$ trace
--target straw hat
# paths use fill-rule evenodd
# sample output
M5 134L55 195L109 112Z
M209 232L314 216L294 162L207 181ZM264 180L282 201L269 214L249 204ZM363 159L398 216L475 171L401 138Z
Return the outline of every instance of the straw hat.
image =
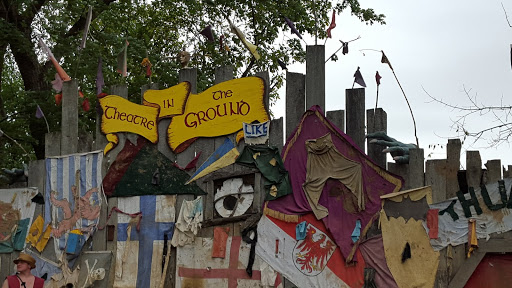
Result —
M34 269L36 267L35 263L36 263L35 259L31 256L27 254L21 253L20 253L18 257L18 258L13 261L16 264L18 264L19 261L22 261L27 263L30 265L31 269Z

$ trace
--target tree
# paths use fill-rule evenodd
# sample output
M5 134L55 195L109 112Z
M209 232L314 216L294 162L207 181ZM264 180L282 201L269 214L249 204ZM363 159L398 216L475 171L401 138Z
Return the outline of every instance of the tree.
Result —
M54 94L49 83L54 79L55 70L37 45L37 38L41 37L45 41L68 74L79 82L80 89L90 101L93 108L96 104L95 81L98 57L103 57L105 82L109 84L128 83L130 99L138 102L139 87L148 81L140 64L147 55L153 65L154 75L151 79L162 87L172 86L177 83L178 66L174 56L183 48L193 52L191 66L199 68L199 90L212 84L214 67L228 64L234 65L238 77L250 75L256 71L271 71L271 86L274 92L283 84L284 73L278 69L277 58L286 63L304 61L305 51L299 39L286 32L283 39L281 32L288 29L284 21L285 16L295 22L299 32L325 38L330 12L334 8L339 14L346 9L351 9L352 14L368 24L379 23L384 24L384 15L376 14L373 9L362 9L357 0L346 0L341 2L286 0L282 1L258 0L149 1L83 0L3 0L0 5L0 128L25 148L26 153L6 137L0 137L0 161L4 166L17 165L28 160L44 158L44 139L47 129L44 120L33 117L38 104L48 119L50 131L58 131L60 126L60 107L56 106L53 99ZM230 31L226 18L234 22L257 47L262 59L255 61ZM116 57L125 40L129 41L128 58L129 76L125 79L115 72ZM92 22L86 48L81 51L77 50L85 24L89 4L93 9ZM88 112L80 111L80 130L94 131L95 108ZM208 42L197 33L210 24L216 33L216 42ZM219 49L219 40L222 35L230 51Z

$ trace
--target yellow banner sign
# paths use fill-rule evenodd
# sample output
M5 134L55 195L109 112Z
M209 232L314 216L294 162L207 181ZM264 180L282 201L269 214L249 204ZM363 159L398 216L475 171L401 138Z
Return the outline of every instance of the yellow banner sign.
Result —
M225 135L233 133L242 129L242 122L251 123L254 121L264 122L270 119L264 104L265 87L264 80L258 77L245 77L224 82L216 85L199 94L191 94L188 98L184 113L181 115L173 117L168 128L168 144L175 152L179 152L185 149L184 145L188 144L194 139L198 137L213 137Z
M144 101L144 105L156 107L160 108L159 118L165 118L170 117L174 115L182 115L184 110L186 101L190 93L191 85L189 82L182 82L177 85L163 90L148 90L145 92L143 97Z
M117 95L109 95L99 99L103 112L101 125L101 129L104 134L108 134L120 132L131 132L142 136L153 143L158 142L158 125L157 121L159 113L159 108L157 107L146 106L133 103Z

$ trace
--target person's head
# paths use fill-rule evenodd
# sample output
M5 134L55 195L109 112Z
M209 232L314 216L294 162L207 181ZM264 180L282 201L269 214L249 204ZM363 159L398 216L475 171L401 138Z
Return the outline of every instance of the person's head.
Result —
M18 272L30 271L30 270L35 268L36 267L35 263L36 263L35 259L31 256L27 254L23 253L20 253L18 257L18 258L13 261L16 265L16 268Z

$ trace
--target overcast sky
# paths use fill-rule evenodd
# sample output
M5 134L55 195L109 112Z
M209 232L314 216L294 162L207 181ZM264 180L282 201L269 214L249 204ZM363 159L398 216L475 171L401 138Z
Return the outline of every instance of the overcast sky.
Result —
M374 108L376 94L375 71L382 76L379 94L379 106L388 113L388 135L406 143L415 143L413 123L405 100L389 67L380 63L381 53L367 51L364 56L358 49L376 49L385 51L408 97L416 120L419 143L425 151L425 159L441 159L446 157L446 140L458 134L450 128L458 113L438 103L432 103L423 88L431 95L453 104L468 105L464 87L474 96L477 92L479 102L491 105L512 105L512 75L510 49L512 41L512 29L508 25L500 1L453 0L449 1L361 0L361 6L374 8L376 12L385 14L387 24L369 26L362 24L347 12L337 17L332 39L328 40L326 46L326 58L339 48L339 39L346 41L353 39L360 35L361 39L349 44L349 55L338 54L338 62L329 61L326 65L326 106L331 110L345 109L345 89L352 87L354 72L359 65L366 84L366 109ZM502 165L512 165L512 152L508 143L495 148L488 148L487 140L474 144L470 141L464 141L460 158L465 167L465 150L479 150L483 164L492 159L502 159ZM492 118L482 116L467 124L467 129L472 131L495 124ZM285 115L285 87L280 92L281 98L272 109L277 118ZM289 71L305 73L305 65L289 65ZM503 3L511 19L512 15L512 0ZM307 37L308 44L314 45L314 38ZM435 150L429 149L429 145L437 145Z

